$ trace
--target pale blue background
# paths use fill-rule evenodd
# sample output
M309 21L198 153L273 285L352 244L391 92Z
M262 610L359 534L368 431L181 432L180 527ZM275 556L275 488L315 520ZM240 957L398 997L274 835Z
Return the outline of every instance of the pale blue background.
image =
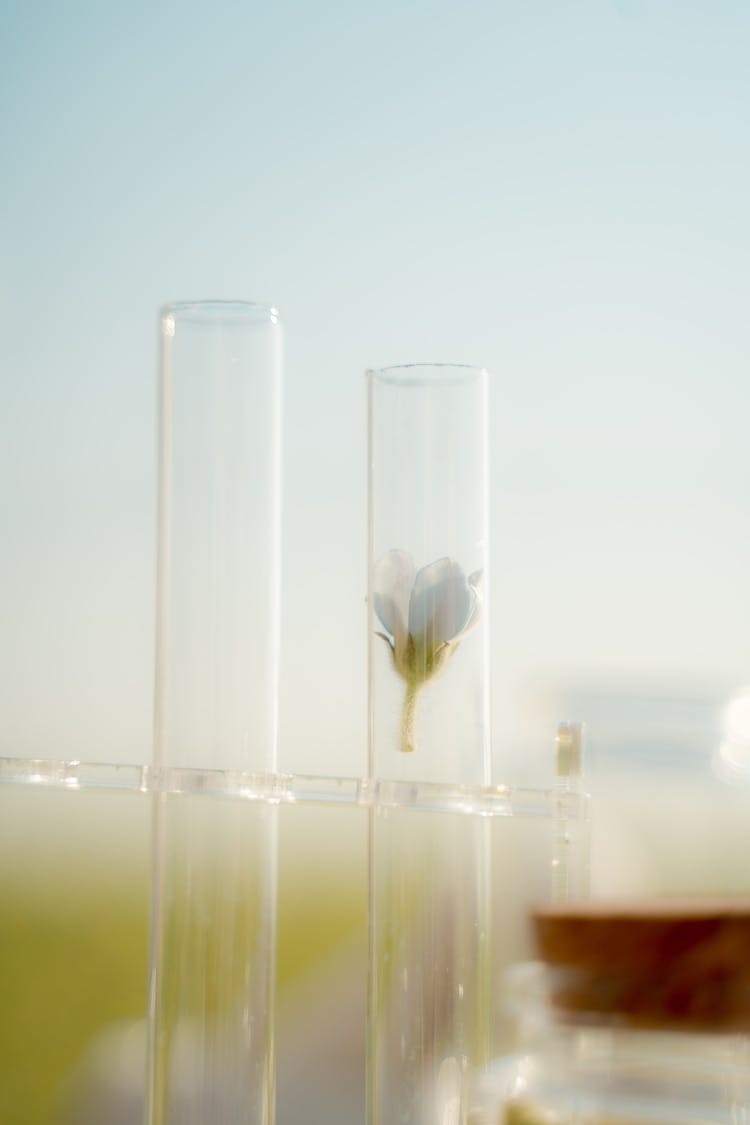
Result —
M155 516L156 309L165 300L236 296L278 303L286 325L284 608L280 763L291 770L356 774L365 769L365 367L421 359L480 363L492 369L493 724L498 778L542 770L557 718L589 718L592 749L602 754L628 716L636 731L619 749L636 757L667 714L676 725L662 751L710 758L724 700L750 679L748 294L750 167L750 8L741 0L527 0L474 3L99 3L5 0L0 10L0 754L140 761L150 757ZM645 697L657 708L641 722Z

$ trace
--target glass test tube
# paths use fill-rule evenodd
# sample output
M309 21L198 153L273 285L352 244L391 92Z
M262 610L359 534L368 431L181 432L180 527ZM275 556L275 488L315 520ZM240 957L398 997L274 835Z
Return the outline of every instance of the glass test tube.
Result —
M425 780L455 784L488 784L490 777L488 677L488 525L487 372L479 368L429 364L390 368L369 372L369 641L370 775L375 777Z
M268 802L210 797L200 783L209 770L225 774L224 793L247 784L247 775L276 771L276 752L279 591L281 328L277 310L249 303L212 301L168 306L161 313L161 421L155 749L156 773L169 778L169 792L156 795L147 1125L199 1125L268 1125L274 1117L273 1010L276 930L276 812Z
M479 368L428 364L369 371L369 772L390 799L373 805L370 842L370 975L368 1032L368 1125L426 1125L436 1120L464 1121L468 1111L467 1077L472 1067L481 1066L489 1049L489 824L469 812L446 812L424 807L441 792L464 786L467 809L474 789L490 783L488 628L487 372Z

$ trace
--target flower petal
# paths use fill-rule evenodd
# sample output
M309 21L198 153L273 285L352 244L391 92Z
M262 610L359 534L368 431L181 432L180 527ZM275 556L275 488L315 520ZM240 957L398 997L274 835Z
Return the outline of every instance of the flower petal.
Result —
M480 569L471 573L468 578L468 582L469 586L474 588L478 592L483 579L484 572Z
M375 611L382 624L399 646L405 639L410 594L414 580L415 568L412 557L406 551L390 550L375 563L373 574L373 601Z
M469 589L472 604L466 621L461 631L461 635L463 635L473 628L478 622L481 615L482 605L481 597L477 588L470 580Z
M451 558L441 558L421 569L415 577L409 607L409 630L420 648L432 653L442 644L450 642L463 630L473 611L476 594L469 587L465 576L460 566Z

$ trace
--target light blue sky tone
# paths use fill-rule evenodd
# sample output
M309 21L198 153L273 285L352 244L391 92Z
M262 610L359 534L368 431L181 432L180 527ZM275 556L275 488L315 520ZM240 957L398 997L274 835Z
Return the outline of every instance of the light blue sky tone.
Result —
M501 776L517 753L542 753L569 691L597 683L718 698L750 681L750 553L747 323L750 174L750 8L740 0L567 0L349 3L99 3L5 0L0 18L0 754L140 761L150 757L155 533L156 311L166 300L236 296L278 304L286 331L284 591L281 764L296 771L357 774L365 770L366 615L365 367L420 359L482 364L492 371L492 636L495 752Z

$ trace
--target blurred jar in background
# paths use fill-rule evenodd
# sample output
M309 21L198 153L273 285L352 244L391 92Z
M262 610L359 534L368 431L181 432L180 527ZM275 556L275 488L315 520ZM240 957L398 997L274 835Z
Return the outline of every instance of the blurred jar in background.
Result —
M646 903L558 905L538 911L532 920L542 964L516 967L515 982L520 1041L530 1049L494 1064L478 1081L472 1125L695 1125L745 1125L750 1116L750 901L663 901Z

